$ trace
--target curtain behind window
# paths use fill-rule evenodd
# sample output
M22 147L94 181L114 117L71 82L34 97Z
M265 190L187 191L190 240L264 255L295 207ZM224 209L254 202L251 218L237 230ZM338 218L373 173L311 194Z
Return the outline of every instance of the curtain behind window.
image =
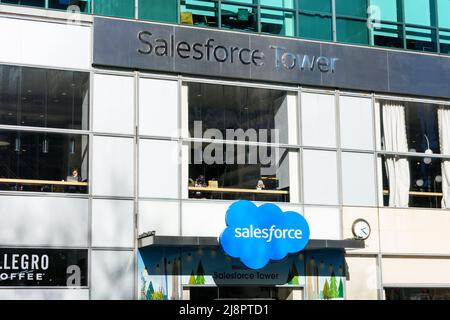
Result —
M439 137L441 149L441 153L448 155L450 154L450 107L438 107ZM443 193L442 206L443 209L447 209L450 208L450 160L442 160L442 189Z
M408 146L406 133L405 114L405 106L395 102L382 102L383 114L383 125L385 150L392 152L408 152ZM389 184L389 206L394 207L408 207L409 201L410 177L409 163L406 158L390 157L389 155L386 159L386 165Z

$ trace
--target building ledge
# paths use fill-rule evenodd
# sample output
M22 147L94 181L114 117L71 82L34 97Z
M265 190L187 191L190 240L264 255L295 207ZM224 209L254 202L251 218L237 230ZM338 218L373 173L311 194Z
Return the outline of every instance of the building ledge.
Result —
M218 238L214 237L194 237L172 236L157 236L153 234L148 235L144 235L138 238L138 248L141 249L149 247L164 246L174 247L195 246L220 246ZM339 249L343 250L348 249L365 249L365 244L363 240L352 239L338 240L329 240L311 239L309 242L305 250L324 249Z

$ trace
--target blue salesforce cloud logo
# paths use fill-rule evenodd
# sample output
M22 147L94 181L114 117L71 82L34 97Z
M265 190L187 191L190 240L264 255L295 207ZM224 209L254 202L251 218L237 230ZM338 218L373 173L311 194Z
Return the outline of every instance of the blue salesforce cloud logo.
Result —
M240 200L232 204L228 209L226 216L226 223L227 227L222 233L220 237L220 243L225 252L232 257L239 258L243 264L252 269L260 269L267 265L270 260L281 260L290 253L295 253L304 249L309 241L310 233L309 227L305 218L297 212L290 211L284 212L275 204L265 204L258 207L252 202L244 200Z

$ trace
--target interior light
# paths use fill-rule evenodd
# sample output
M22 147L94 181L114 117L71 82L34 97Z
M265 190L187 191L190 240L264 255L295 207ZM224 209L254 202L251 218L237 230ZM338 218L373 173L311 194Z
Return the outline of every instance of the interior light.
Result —
M424 181L422 179L418 179L416 182L416 184L418 187L422 187L424 185Z
M42 153L47 154L49 151L49 141L47 137L45 138L44 138L42 146Z
M15 146L14 151L16 152L20 152L21 148L21 142L20 137L16 137L15 140Z

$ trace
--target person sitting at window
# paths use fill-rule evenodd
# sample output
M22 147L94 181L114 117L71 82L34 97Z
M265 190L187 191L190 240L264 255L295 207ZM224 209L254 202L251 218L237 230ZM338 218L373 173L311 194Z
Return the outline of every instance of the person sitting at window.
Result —
M67 176L67 182L80 182L82 181L81 177L78 172L78 169L76 168L72 168L70 176ZM71 193L75 193L80 192L80 188L77 186L67 186L66 188L66 192Z
M265 189L265 185L263 181L262 180L258 180L258 182L256 188L257 190L261 190Z
M195 183L195 187L205 187L207 186L204 175L199 175L196 180Z
M202 187L202 188L207 186L206 181L204 175L199 175L195 181L195 182L194 186L197 187ZM194 197L197 198L205 198L204 193L200 191L195 191Z

